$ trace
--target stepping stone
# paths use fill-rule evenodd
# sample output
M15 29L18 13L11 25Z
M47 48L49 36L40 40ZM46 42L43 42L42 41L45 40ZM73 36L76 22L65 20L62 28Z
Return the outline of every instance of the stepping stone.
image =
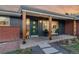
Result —
M38 46L34 46L36 47L32 47L32 54L44 54L44 53L40 47Z
M39 43L38 46L39 44L40 48L45 48L50 47L52 46L47 43Z
M41 49L45 52L43 53L49 54L58 52L59 50L56 49L52 47L43 49Z

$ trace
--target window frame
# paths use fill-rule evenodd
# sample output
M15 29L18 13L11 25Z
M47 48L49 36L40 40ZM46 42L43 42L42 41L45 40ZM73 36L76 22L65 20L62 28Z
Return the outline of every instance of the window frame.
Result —
M0 23L0 26L10 26L10 17L2 16L0 16L0 22L4 22L6 23L1 25Z

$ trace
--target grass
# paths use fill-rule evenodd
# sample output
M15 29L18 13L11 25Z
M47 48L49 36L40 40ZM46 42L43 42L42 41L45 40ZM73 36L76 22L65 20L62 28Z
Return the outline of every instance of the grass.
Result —
M66 45L63 47L71 51L71 53L75 54L79 54L79 43L73 43L73 45Z
M5 53L7 54L31 54L32 53L32 49L31 48L27 48L25 49L20 49L10 52Z

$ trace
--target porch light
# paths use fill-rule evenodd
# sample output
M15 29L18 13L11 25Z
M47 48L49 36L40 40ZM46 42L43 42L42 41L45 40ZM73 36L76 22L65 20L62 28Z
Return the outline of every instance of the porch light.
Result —
M39 22L42 23L41 19Z
M31 24L30 23L30 19L27 19L26 22L27 25Z

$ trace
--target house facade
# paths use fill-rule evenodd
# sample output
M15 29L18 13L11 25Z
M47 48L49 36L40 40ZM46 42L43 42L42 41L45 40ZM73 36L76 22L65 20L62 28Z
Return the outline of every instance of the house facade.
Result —
M79 33L79 25L78 27L79 23L79 19L78 21L79 18L75 16L69 15L65 15L53 12L48 11L35 8L28 6L18 6L20 7L15 7L19 9L12 11L14 9L9 8L12 10L3 9L5 10L2 9L0 12L0 41L1 43L8 42L14 42L14 43L10 45L16 44L16 45L12 47L17 48L19 48L15 46L18 45L17 43L19 40L20 39L26 40L28 37L32 37L39 36L37 37L42 36L44 36L44 31L47 30L48 32L48 36L50 40L51 38L51 36L56 35L65 35L63 34L70 35L77 35L78 37Z

